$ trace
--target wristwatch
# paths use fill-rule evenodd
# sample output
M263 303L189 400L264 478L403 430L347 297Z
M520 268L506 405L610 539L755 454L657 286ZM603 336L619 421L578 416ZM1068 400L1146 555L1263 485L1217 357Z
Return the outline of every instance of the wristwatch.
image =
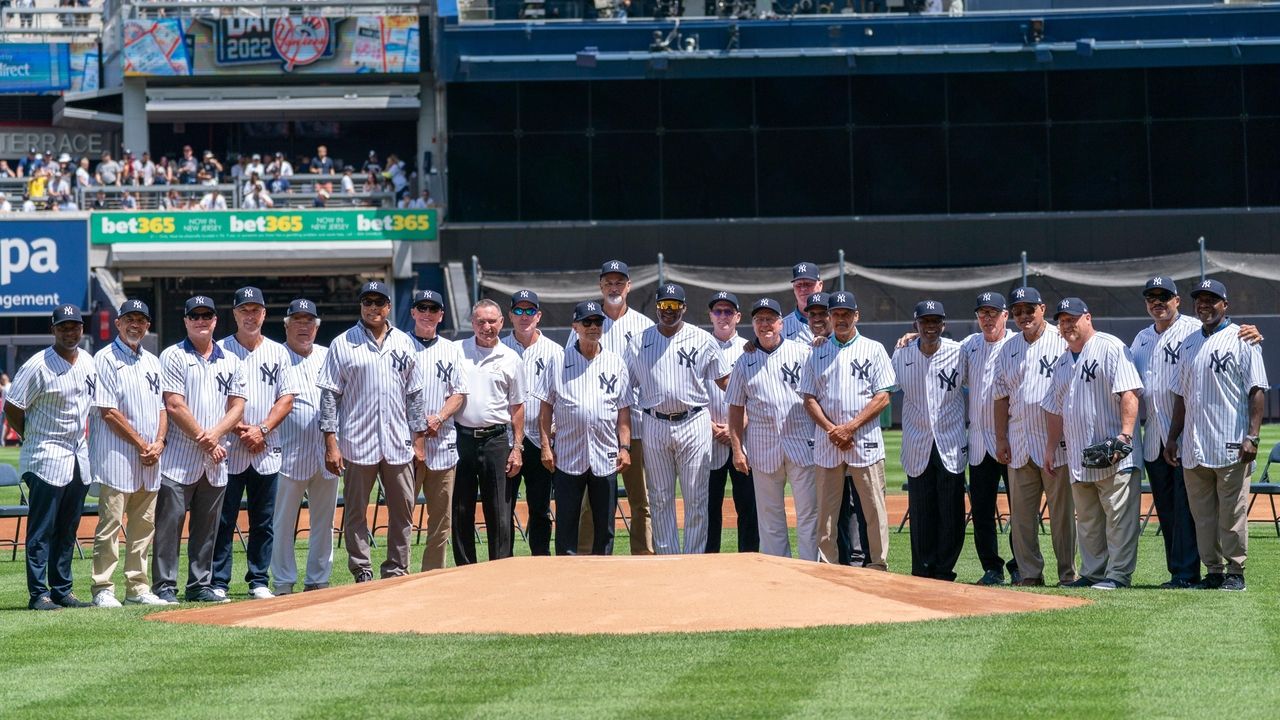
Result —
M269 435L269 430L265 424L257 426L264 438L268 433Z
M1247 435L1243 438L1253 444L1256 448L1260 447L1260 435Z

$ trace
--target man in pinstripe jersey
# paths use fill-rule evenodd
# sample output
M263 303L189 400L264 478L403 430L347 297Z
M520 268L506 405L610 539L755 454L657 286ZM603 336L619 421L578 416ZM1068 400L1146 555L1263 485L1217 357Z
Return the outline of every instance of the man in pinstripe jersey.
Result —
M726 482L732 482L732 496L737 518L737 552L758 552L760 545L753 482L749 471L745 473L733 466L731 455L731 439L728 426L729 408L724 391L710 382L707 386L713 435L711 467L708 483L708 532L707 553L719 553L721 544L722 512ZM709 306L709 316L712 326L712 333L731 368L743 353L744 339L737 333L737 325L741 318L736 295L725 290L713 294Z
M809 304L812 295L823 292L823 282L820 276L820 268L815 262L800 262L792 267L792 288L795 299L795 311L787 313L783 320L783 338L807 344L813 340L814 336L809 319Z

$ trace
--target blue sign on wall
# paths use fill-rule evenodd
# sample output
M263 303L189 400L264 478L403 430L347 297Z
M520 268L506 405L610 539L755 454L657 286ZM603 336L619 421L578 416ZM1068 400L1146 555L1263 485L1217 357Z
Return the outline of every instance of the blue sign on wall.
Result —
M61 303L74 303L84 308L87 298L89 282L89 269L87 223L82 219L61 220L0 220L0 316L46 315Z
M0 93L25 93L68 90L70 86L70 46L66 44L34 44L0 43Z

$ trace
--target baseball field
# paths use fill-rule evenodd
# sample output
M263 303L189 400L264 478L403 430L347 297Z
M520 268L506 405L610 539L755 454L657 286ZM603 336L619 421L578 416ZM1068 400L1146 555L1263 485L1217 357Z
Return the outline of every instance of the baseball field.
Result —
M985 717L998 716L1055 717L1275 717L1280 698L1277 665L1280 657L1280 543L1273 527L1261 522L1252 526L1247 593L1154 590L1167 577L1155 523L1143 535L1134 589L1109 592L1041 589L1090 597L1095 603L1075 610L899 624L744 632L607 636L398 635L280 631L144 622L142 608L34 613L25 610L24 564L0 553L0 718L69 717L110 718L385 718L534 716L539 717ZM908 569L908 534L891 534L890 566L897 573ZM960 563L960 582L973 582L981 574L970 543ZM89 562L76 560L77 593L86 598ZM1264 427L1264 449L1280 440L1280 426ZM341 551L335 559L335 582L349 582ZM510 613L521 613L521 598L512 596ZM13 450L5 449L0 462L17 462ZM243 583L231 586L233 596L244 597ZM901 486L899 476L889 478L891 491ZM732 531L726 531L725 547L733 547Z

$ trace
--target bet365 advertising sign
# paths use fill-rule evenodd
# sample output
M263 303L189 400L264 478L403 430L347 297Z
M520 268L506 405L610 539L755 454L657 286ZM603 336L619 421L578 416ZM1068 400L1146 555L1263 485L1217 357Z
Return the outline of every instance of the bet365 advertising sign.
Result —
M432 241L437 239L436 210L346 209L342 210L247 210L200 212L186 211L164 212L95 212L89 220L91 243L98 244L141 242L207 242L214 241L267 242L290 241Z
M30 221L1 219L0 224L0 316L47 315L60 304L73 303L84 307L88 292L89 261L84 219Z

